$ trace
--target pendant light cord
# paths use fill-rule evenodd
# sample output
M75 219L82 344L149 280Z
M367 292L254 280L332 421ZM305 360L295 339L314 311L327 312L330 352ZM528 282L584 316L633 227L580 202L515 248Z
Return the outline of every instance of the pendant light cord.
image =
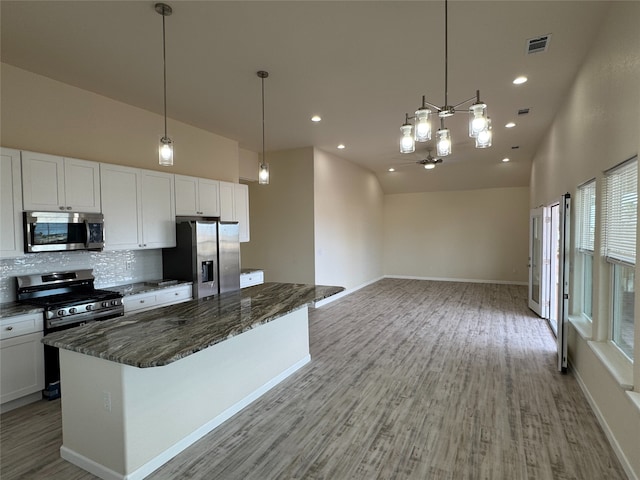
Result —
M165 16L163 13L162 17L163 37L163 68L164 90L164 138L168 137L167 136L167 115L166 96L167 98L166 89L166 57L165 34Z
M261 77L262 91L262 164L265 164L265 118L264 85L264 77L265 76Z
M447 0L445 0L445 100L444 104L446 108L448 105L448 4Z

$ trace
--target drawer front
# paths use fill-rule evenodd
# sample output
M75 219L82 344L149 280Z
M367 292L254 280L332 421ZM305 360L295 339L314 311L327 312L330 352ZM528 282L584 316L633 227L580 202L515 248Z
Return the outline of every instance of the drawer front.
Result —
M241 288L257 285L264 283L264 272L251 272L253 273L243 274L240 277Z
M158 294L158 304L171 304L183 301L192 299L192 293L190 285L189 287L184 287L172 289L167 289L163 291Z
M35 314L27 314L0 319L0 339L6 339L33 333L38 333L43 331L43 313L37 313Z
M157 293L151 293L149 294L132 295L124 297L123 304L125 309L125 313L128 313L138 311L155 307L158 303Z

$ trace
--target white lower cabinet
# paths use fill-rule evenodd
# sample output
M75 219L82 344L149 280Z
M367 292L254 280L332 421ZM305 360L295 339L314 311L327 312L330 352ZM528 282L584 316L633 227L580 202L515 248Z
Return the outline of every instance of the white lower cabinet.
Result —
M173 174L106 164L101 164L101 174L102 204L105 226L105 250L124 250L169 248L175 246L175 203Z
M259 270L246 273L240 274L240 287L243 288L261 284L264 283L264 272Z
M140 312L187 301L192 299L192 285L182 285L138 294L128 295L123 298L123 302L125 313Z
M44 346L41 342L43 335L43 317L41 313L14 316L0 319L0 404L4 404L38 392L44 388Z

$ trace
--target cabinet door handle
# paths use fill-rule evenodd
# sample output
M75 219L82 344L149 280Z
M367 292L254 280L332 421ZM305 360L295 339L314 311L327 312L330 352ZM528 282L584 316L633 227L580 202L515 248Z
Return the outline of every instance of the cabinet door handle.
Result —
M61 210L64 210L66 208L63 206L59 206L60 211Z
M9 326L5 329L9 331L13 330L13 326Z
M67 210L71 210L73 208L71 206L67 206L66 208Z
M141 305L143 303L145 303L145 300L140 300Z
M175 292L174 295L177 296L179 295L179 292Z

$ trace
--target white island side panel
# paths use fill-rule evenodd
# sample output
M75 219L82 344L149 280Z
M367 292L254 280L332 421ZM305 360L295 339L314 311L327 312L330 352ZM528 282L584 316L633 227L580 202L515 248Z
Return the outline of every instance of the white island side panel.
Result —
M305 307L163 367L137 368L66 350L61 350L63 441L61 452L64 458L102 478L115 479L136 479L144 477L309 361L308 309Z

